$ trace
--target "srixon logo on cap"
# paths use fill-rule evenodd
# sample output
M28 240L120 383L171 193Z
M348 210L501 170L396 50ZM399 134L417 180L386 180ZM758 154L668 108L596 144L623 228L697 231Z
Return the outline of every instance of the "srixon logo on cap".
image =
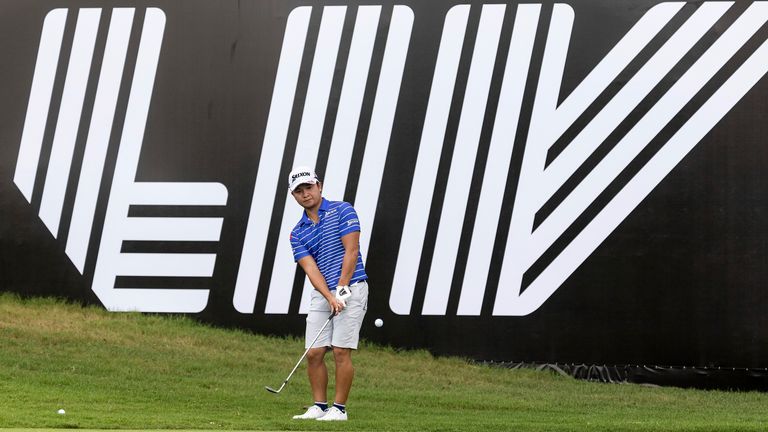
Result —
M297 178L304 177L309 177L312 175L308 172L303 172L295 174L292 176L292 180L296 180Z

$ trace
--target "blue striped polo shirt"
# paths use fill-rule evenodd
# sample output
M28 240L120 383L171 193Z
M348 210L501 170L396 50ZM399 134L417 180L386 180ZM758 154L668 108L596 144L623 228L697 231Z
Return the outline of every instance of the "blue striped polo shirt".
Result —
M319 220L316 225L304 212L301 219L291 232L290 239L295 262L308 255L313 257L330 290L335 290L340 277L343 258L345 252L341 238L349 233L361 231L357 214L354 209L349 203L337 201L329 201L323 198L318 212ZM355 271L350 281L350 285L367 279L361 254L359 251Z

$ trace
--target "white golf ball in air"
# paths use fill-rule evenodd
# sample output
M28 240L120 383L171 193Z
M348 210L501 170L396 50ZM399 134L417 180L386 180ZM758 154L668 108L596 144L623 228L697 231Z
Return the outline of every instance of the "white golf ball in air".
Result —
M378 327L382 327L383 325L383 320L379 318L374 321L375 326Z
M59 409L57 412L58 414L63 415L65 414L65 410L63 409Z

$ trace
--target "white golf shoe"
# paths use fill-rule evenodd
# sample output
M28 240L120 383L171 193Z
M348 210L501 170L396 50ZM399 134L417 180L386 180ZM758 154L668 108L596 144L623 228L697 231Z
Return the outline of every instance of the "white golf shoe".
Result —
M313 419L318 420L322 418L328 411L324 411L316 405L312 405L304 414L298 415L293 416L293 419L305 420L306 419L311 420Z
M322 417L317 418L317 420L322 421L347 421L348 417L346 412L343 412L336 407L332 406L325 413Z

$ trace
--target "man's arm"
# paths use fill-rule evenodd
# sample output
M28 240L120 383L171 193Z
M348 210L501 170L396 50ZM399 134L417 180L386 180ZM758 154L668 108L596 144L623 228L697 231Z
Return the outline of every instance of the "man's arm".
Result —
M340 286L345 286L349 284L354 274L359 253L359 241L360 233L359 231L355 231L341 237L342 243L345 251L342 263L341 275L338 284Z
M298 264L301 266L314 288L323 295L323 296L328 302L332 311L336 313L340 312L344 308L341 304L330 291L324 278L312 256L306 256L298 260Z

